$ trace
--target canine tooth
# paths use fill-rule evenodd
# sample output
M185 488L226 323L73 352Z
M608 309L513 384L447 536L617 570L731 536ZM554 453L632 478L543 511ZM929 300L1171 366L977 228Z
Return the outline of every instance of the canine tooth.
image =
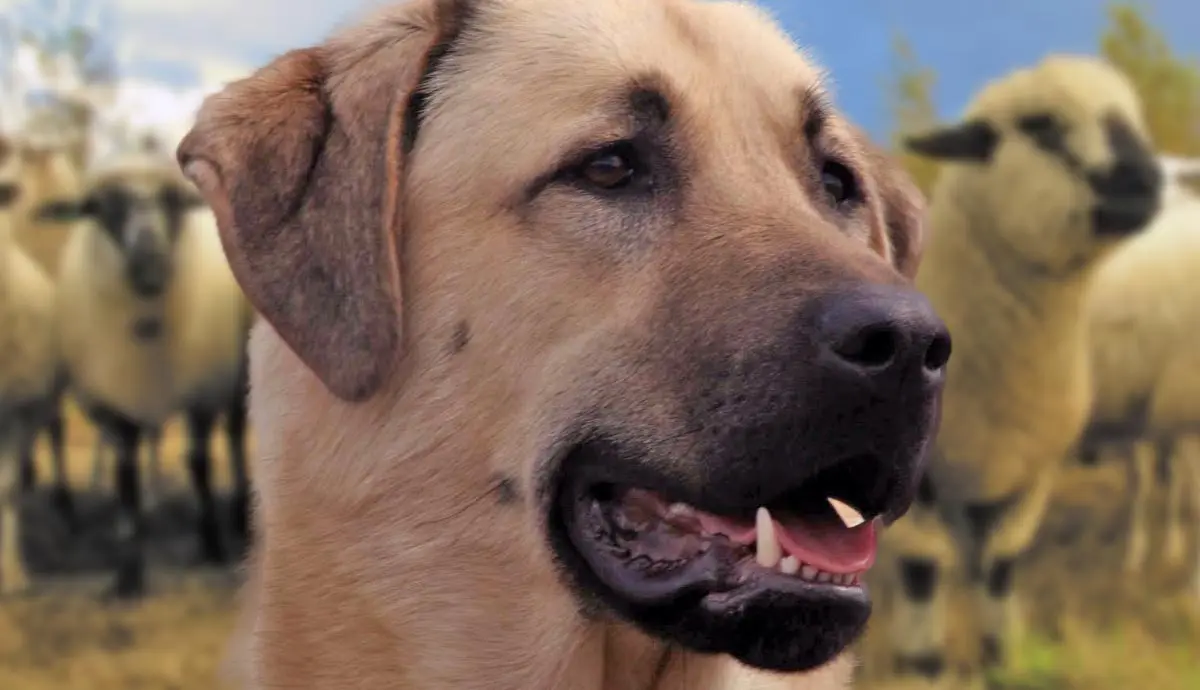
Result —
M800 572L801 578L807 580L815 580L817 576L818 572L816 568L807 564L802 564Z
M847 528L853 528L864 523L865 519L859 511L844 502L832 497L827 497L827 500L843 522Z
M782 573L792 575L796 574L800 568L800 562L793 556L789 555L781 559L779 567Z
M760 507L756 514L756 562L764 567L773 568L779 563L782 555L782 550L775 533L773 521L768 510L764 507Z
M828 583L832 580L832 575L827 572L821 571L817 573L816 581L822 583Z

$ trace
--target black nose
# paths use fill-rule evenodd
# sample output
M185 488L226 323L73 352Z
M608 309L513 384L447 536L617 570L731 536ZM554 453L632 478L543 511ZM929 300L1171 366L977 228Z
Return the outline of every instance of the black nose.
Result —
M150 256L134 256L129 260L127 277L131 287L136 294L142 297L151 298L160 296L165 289L169 275L167 264L162 258Z
M923 294L909 288L872 286L839 293L824 300L818 319L820 344L828 354L831 366L846 375L881 383L889 381L906 386L914 380L927 385L940 383L951 352L951 338L945 325Z

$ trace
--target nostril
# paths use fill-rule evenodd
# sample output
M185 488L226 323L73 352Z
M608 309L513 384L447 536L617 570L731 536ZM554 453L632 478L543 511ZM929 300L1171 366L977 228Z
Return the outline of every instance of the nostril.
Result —
M895 357L899 348L898 337L894 329L881 325L862 328L832 348L838 356L848 362L864 368L880 368L889 365Z
M948 362L952 348L951 340L948 334L941 333L934 337L925 352L924 365L927 370L932 371L937 371L945 367Z

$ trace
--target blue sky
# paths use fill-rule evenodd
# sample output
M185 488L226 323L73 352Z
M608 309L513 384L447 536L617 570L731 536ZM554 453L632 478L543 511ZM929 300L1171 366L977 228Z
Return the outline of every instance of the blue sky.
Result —
M898 29L909 37L921 60L939 70L938 107L944 117L955 117L971 94L985 81L1055 51L1094 52L1104 20L1105 0L843 0L819 2L812 0L758 0L770 8L788 31L828 66L835 80L837 100L853 118L879 136L887 130L886 102L882 84L889 70L891 32ZM113 0L122 33L122 51L130 76L186 86L199 80L210 84L231 78L291 47L318 41L336 24L383 0L324 0ZM1157 24L1165 28L1176 49L1200 59L1200 0L1144 0Z

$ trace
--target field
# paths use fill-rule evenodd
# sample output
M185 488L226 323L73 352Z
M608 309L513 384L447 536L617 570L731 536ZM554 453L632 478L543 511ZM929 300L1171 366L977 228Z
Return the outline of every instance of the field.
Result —
M151 597L138 608L101 603L100 594L108 579L109 531L114 499L107 489L79 497L86 530L72 537L49 510L41 490L26 499L26 555L40 588L29 596L0 602L0 688L18 690L212 690L219 687L216 670L233 620L236 570L195 568L190 495L181 458L183 445L178 426L173 424L164 435L163 462L175 487L151 517L153 573ZM1004 687L1019 690L1200 690L1200 618L1196 600L1181 595L1181 574L1150 571L1145 578L1127 582L1117 575L1126 509L1123 471L1118 465L1096 469L1074 469L1065 477L1047 526L1022 581L1033 628ZM93 437L91 427L72 411L69 423L72 482L77 487L87 487ZM226 486L223 439L214 438L218 486ZM42 484L50 477L44 451L40 458ZM873 651L869 640L863 649L870 669ZM886 612L886 591L880 610Z

